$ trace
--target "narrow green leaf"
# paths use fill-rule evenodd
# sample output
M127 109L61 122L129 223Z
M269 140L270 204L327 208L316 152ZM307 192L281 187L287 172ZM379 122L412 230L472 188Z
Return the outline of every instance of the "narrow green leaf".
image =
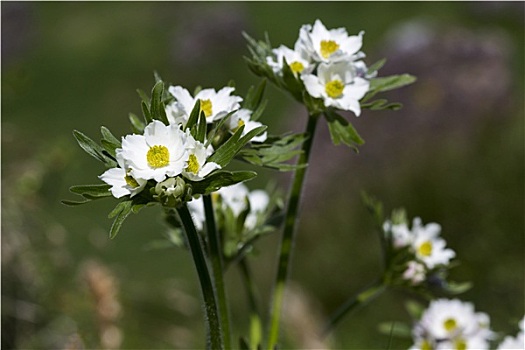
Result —
M102 126L101 131L103 138L101 142L102 147L114 158L116 157L116 149L121 147L121 143L106 127Z
M370 75L376 72L383 67L386 62L386 58L384 58L380 60L371 65L368 69L367 74Z
M106 155L104 149L91 139L82 133L74 129L73 134L78 143L83 150L96 159L104 163L108 167L115 167L117 164L113 159Z
M138 94L141 99L141 101L149 105L150 101L149 97L147 95L143 90L139 89L136 90Z
M230 112L225 116L226 117L221 118L218 122L213 124L214 125L213 129L209 132L208 138L205 144L206 149L213 141L216 135L221 129L222 127L225 123L232 115L238 111L239 110L235 110Z
M263 100L259 105L253 112L250 119L254 121L256 121L260 118L266 107L268 102L268 100Z
M376 110L383 110L387 109L394 110L398 110L403 107L401 103L390 103L385 99L379 99L370 102L361 104L361 108L365 109Z
M207 160L210 162L214 162L218 164L222 167L225 167L245 145L247 143L254 137L258 135L268 128L265 126L261 126L250 131L245 135L241 137L244 130L244 126L240 126L231 138L229 139L215 151L215 153Z
M413 76L408 74L403 74L401 75L395 75L386 77L372 78L370 81L370 90L377 92L387 91L391 90L414 83L417 79Z
M360 137L356 130L350 122L332 110L325 110L325 116L328 123L330 134L331 134L332 142L336 145L340 144L341 142L353 148L357 153L358 151L357 146L364 144L364 140Z
M195 139L200 142L203 144L206 138L207 127L207 123L206 118L204 114L201 114L199 119L199 123L197 125L197 131Z
M87 200L87 199L83 201L61 200L61 203L67 206L76 206L84 204L91 202L91 200Z
M152 122L152 116L149 108L146 102L142 101L141 105L142 109L143 115L145 119L146 124L148 124Z
M114 213L115 218L111 227L110 232L110 237L111 239L115 238L119 231L123 223L127 217L131 214L132 210L132 200L126 200L119 203L115 209L110 214Z
M266 85L266 79L263 79L256 89L252 86L248 91L247 95L244 101L243 107L249 110L253 111L257 109L261 103L264 93Z
M164 104L163 104L162 100L164 88L164 84L162 81L158 81L155 85L152 90L152 94L150 110L152 118L159 120L166 124L168 124L167 116L166 116Z
M191 129L195 125L196 125L199 119L201 113L200 100L200 99L196 101L194 106L191 112L187 122L185 126L185 129Z
M303 91L305 91L304 85L300 79L293 73L286 60L283 57L283 67L282 72L283 76L283 80L285 87L292 95L298 101L302 102L303 95Z
M384 322L379 324L378 328L380 333L386 335L393 336L401 338L410 338L412 334L412 328L405 324L398 322Z
M112 195L110 191L111 186L106 184L97 184L95 185L79 185L70 187L70 192L77 194L89 199L92 199L104 197L108 197Z
M138 118L135 114L131 113L129 115L129 119L132 125L132 129L134 133L141 134L143 133L145 126L144 122Z
M229 186L237 183L246 181L254 178L257 174L252 171L238 171L230 172L222 170L219 170L214 172L205 178L201 181L195 182L190 182L193 190L193 194L209 194L223 187Z

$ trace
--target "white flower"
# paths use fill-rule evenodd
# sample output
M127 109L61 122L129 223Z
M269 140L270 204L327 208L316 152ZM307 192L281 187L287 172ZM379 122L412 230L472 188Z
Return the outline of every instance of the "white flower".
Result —
M146 180L153 179L158 182L164 180L166 176L171 177L181 174L186 165L188 158L188 153L185 148L184 143L184 133L175 125L167 126L158 120L154 120L144 128L144 135L128 135L122 139L122 148L121 153L124 160L131 169L132 178Z
M392 235L392 243L395 248L401 248L410 245L412 241L413 237L412 233L409 229L406 223L398 224L394 224L390 221L386 221L383 225L383 229L385 233L390 232Z
M524 329L525 317L519 322L520 332L514 337L510 336L506 336L502 342L499 345L497 349L499 350L516 349L525 349L525 342Z
M188 119L191 112L197 100L200 100L201 109L204 113L208 123L221 119L229 113L240 108L241 97L230 94L235 90L231 87L225 87L218 91L214 89L204 89L198 92L193 98L186 88L179 86L170 86L169 91L177 101L167 106L166 111L168 121L172 124L178 124L185 123Z
M425 280L426 275L426 271L425 266L420 263L416 261L409 261L409 262L406 269L403 274L403 278L410 281L413 285L419 284L421 282Z
M356 76L355 68L351 62L343 61L338 63L327 64L321 63L318 68L317 75L309 74L303 74L301 77L309 94L314 97L323 99L325 106L332 106L342 110L348 110L353 112L359 117L361 110L359 100L365 95L369 88L370 83L366 80Z
M222 167L218 164L213 162L206 162L206 160L213 151L211 147L208 150L201 142L197 141L187 131L185 144L189 155L187 165L182 174L187 178L193 181L200 181L207 175L213 171Z
M305 25L300 29L299 38L301 44L310 55L315 62L332 62L344 60L353 61L362 57L365 55L360 51L362 44L362 38L364 31L355 36L349 36L345 28L340 28L328 30L320 20L316 20L313 26L309 25Z
M205 215L203 201L202 197L197 198L187 203L188 208L192 216L193 220L195 226L198 231L202 231L204 227L205 217Z
M266 191L262 190L253 190L248 195L248 199L250 206L250 211L246 218L245 223L245 227L250 230L254 229L257 225L258 219L259 214L265 211L268 206L269 202L269 197Z
M263 125L262 123L255 121L250 120L252 111L245 109L241 109L232 115L226 123L231 132L235 132L240 126L244 126L244 128L241 136L243 136L250 131ZM267 131L261 134L252 138L251 141L254 142L264 142L267 137Z
M286 61L292 72L297 75L311 71L313 67L310 63L305 51L298 45L299 41L296 44L295 51L283 45L276 49L271 50L275 54L275 59L271 56L267 57L267 62L268 64L276 74L282 75L282 71L285 60Z
M135 178L130 174L131 168L127 167L121 154L120 148L116 153L116 157L119 167L109 169L99 176L101 180L112 186L110 190L114 197L119 198L128 195L132 197L141 192L148 181L139 178Z
M247 200L249 192L247 187L243 183L238 183L233 185L221 188L218 193L221 197L223 201L223 206L231 208L232 211L235 216L238 216L242 211L246 209L247 205Z
M483 349L488 347L487 341L492 337L492 333L489 328L489 317L484 313L476 313L472 304L455 299L451 300L443 299L439 299L431 302L429 306L424 312L420 320L414 328L413 332L417 342L425 338L430 345L434 341L446 344L438 348L445 349L442 347L448 344L450 350L450 344L455 344L454 348L460 348L467 349L473 347L462 347L471 344L476 344L477 348Z
M412 248L417 258L425 264L430 269L431 269L438 265L447 265L451 259L455 256L455 252L450 249L445 249L446 243L442 238L437 237L441 230L440 224L432 223L422 226L419 218L415 218L412 229L414 237L412 244Z

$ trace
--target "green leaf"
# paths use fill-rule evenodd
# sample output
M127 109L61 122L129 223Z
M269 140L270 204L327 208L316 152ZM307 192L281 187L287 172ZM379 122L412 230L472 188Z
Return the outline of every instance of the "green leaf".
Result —
M336 145L340 144L341 142L352 148L357 152L358 152L357 146L364 144L364 140L360 137L356 130L350 122L332 110L329 109L325 111L325 116L328 123L330 134L331 134L332 142Z
M369 75L373 74L383 67L386 62L386 59L384 58L380 60L371 65L368 69L367 74Z
M81 148L90 155L96 159L102 162L109 168L117 166L116 161L107 155L105 154L105 150L99 145L91 139L82 133L74 129L73 134Z
M149 97L147 95L143 90L139 89L136 90L138 94L141 99L141 101L149 105L150 101Z
M152 94L150 110L152 118L159 120L168 125L167 115L166 117L164 102L163 104L162 100L164 88L164 84L162 81L158 81L155 85L152 90Z
M199 122L197 125L196 135L194 136L196 140L202 143L204 143L204 142L206 138L207 127L207 123L205 115L203 113L200 115Z
M116 149L121 147L121 143L106 127L102 126L101 131L103 138L101 142L102 147L113 157L115 158L116 156Z
M239 127L235 133L211 155L208 159L209 162L214 162L218 164L222 167L224 167L230 162L246 143L250 141L254 136L258 135L266 130L267 126L261 126L252 130L247 133L242 138L241 136L244 130L244 125Z
M116 217L115 218L111 227L110 232L110 237L111 239L115 238L119 231L123 223L127 217L131 214L132 210L132 200L126 200L119 203L112 211L108 216L110 218Z
M293 72L286 61L283 57L283 69L282 67L283 80L285 87L291 94L296 100L302 102L303 97L303 93L305 89L304 85L301 79L298 78Z
M365 103L361 104L361 108L365 109L378 110L383 110L387 109L394 110L398 110L403 107L401 103L390 103L385 99L379 99L368 103Z
M66 200L61 200L61 203L67 206L76 206L84 204L91 202L91 200L78 201Z
M264 93L266 85L266 79L263 79L256 89L252 86L249 89L246 97L243 104L243 107L249 110L254 111L258 108L261 103Z
M252 164L280 170L281 171L288 171L297 169L298 165L285 163L296 156L302 153L302 151L297 149L308 137L304 132L300 134L293 134L268 137L264 143L260 144L251 144L249 148L242 149L239 153L238 157Z
M185 129L191 129L195 125L196 125L199 119L199 117L201 113L200 103L200 99L198 99L195 103L195 104L191 112L187 122L185 126Z
M244 337L239 337L239 349L242 350L251 350L248 343Z
M379 92L392 90L398 88L414 83L417 79L413 76L408 74L403 74L401 75L396 75L385 77L372 78L370 81L370 91Z
M106 184L96 184L94 185L79 185L70 187L70 192L80 195L88 199L93 199L112 196L110 190L111 186Z
M148 124L152 122L153 120L150 110L146 102L142 101L141 105L142 109L143 115L145 119L146 124Z
M193 194L209 194L218 190L222 187L230 186L231 185L249 180L253 178L258 174L252 171L236 171L232 172L221 170L219 170L212 173L201 181L195 182L188 182L192 185Z
M132 129L134 133L141 134L143 133L145 127L145 123L136 116L135 114L131 113L129 115L129 119L132 125Z
M455 295L456 294L460 294L465 292L472 288L473 284L470 282L461 282L461 283L449 281L445 284L444 289L447 293Z

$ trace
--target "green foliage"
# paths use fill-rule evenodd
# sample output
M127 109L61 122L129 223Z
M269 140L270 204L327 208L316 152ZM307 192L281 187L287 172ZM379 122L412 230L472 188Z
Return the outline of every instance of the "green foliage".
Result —
M297 148L305 141L308 136L304 133L299 134L292 134L270 137L263 143L253 143L248 147L241 150L240 151L237 157L249 163L259 166L271 168L283 171L295 170L302 165L286 163L303 152Z
M201 194L205 195L216 191L222 187L233 185L237 183L246 181L251 179L255 177L257 173L250 171L235 171L231 172L223 170L217 170L206 177L201 181L195 182L187 181L192 187L194 195Z
M364 144L364 140L360 137L357 131L349 121L331 109L327 109L325 112L325 116L328 123L330 134L334 145L339 145L337 144L343 143L358 152L358 146Z
M107 151L91 139L79 131L74 130L73 134L81 148L87 153L96 159L102 162L107 168L111 168L117 165L116 161L107 153Z

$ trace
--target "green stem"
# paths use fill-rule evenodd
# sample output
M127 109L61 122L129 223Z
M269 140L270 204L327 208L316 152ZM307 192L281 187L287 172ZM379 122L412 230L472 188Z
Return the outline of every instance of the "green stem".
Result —
M273 350L277 344L279 336L280 319L285 288L290 268L289 262L291 257L298 219L299 207L302 189L306 173L315 131L319 115L309 115L309 117L306 130L308 137L302 146L302 152L298 160L298 168L295 172L285 218L285 224L281 240L281 243L277 275L273 293L268 343L268 349Z
M198 275L205 305L206 320L208 336L207 349L220 350L224 349L223 338L221 334L221 328L218 309L214 290L201 244L190 213L185 203L176 210L179 216L183 225Z
M374 283L368 288L356 295L350 298L337 309L329 318L329 320L326 324L324 330L325 337L342 319L345 315L354 310L358 307L365 305L384 292L388 287L380 280Z
M258 310L256 298L256 290L255 285L252 279L246 256L239 261L239 266L241 270L243 280L246 290L248 296L248 300L250 312L250 349L254 350L258 349L262 339L262 325Z
M220 319L225 349L231 349L231 339L229 315L223 275L224 275L222 251L221 239L217 230L215 220L212 200L210 195L204 195L203 198L206 221L207 232L210 251L210 257L215 284L215 288L217 295Z

